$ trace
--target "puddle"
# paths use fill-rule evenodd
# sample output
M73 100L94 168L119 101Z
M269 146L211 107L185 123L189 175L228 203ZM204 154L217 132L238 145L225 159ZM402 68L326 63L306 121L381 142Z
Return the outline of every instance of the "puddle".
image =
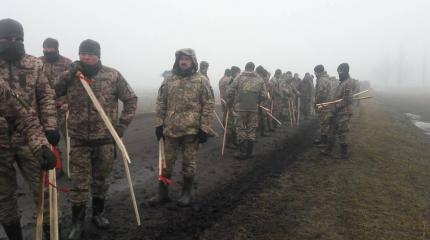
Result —
M419 115L414 114L410 113L405 113L406 116L411 120L414 125L424 131L425 134L430 136L430 123L421 121L421 116Z

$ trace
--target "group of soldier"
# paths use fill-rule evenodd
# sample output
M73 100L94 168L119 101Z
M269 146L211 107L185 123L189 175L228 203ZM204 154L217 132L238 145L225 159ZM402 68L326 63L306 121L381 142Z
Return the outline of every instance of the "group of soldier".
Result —
M109 186L107 179L112 169L116 148L111 134L84 89L79 76L84 76L118 134L121 138L136 113L137 96L119 71L101 64L101 51L99 43L89 39L82 41L79 47L79 60L73 62L59 54L59 42L49 37L43 43L43 56L39 58L26 54L24 48L24 32L21 23L11 19L1 19L0 24L0 91L1 95L0 122L0 221L9 239L22 239L21 227L16 194L17 189L15 163L29 184L37 203L39 185L44 184L42 173L59 165L50 149L66 137L65 123L70 140L70 174L72 185L68 196L71 203L72 227L67 239L83 239L87 203L90 195L92 199L92 221L98 228L105 229L111 224L104 212L105 201ZM345 63L338 67L339 81L328 76L321 64L314 69L317 80L315 89L312 75L307 73L302 81L297 74L276 70L273 76L264 68L248 61L243 72L237 65L227 69L219 84L223 115L222 122L225 133L226 148L237 148L236 158L244 160L251 157L258 132L262 137L282 124L297 125L301 119L308 119L314 110L314 104L326 102L335 99L344 99L339 103L317 110L321 125L321 137L316 143L326 147L324 154L330 154L337 136L341 145L341 152L345 158L347 149L346 136L352 100L352 81L349 76L349 66ZM213 131L211 125L215 110L215 98L207 73L209 65L205 60L199 65L194 50L187 48L176 51L172 71L164 74L164 80L159 89L156 104L155 131L156 140L164 143L165 165L162 169L157 194L148 202L153 206L159 206L170 201L169 192L169 183L162 179L171 179L176 160L181 154L183 179L182 194L176 203L183 208L192 204L192 191L198 159L197 155L200 144L205 143ZM49 223L45 221L43 227L45 238L49 239ZM118 100L123 102L122 112L118 116Z

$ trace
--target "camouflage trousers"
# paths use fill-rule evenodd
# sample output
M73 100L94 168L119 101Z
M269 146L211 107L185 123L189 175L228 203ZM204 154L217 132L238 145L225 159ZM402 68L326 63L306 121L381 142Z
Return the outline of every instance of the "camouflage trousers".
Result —
M301 106L299 107L301 108L300 110L302 114L304 120L308 119L311 113L311 102L309 98L301 98L300 101Z
M244 111L242 111L238 113L239 115L237 121L237 125L236 129L238 138L238 141L241 142L247 140L255 141L256 139L256 132L258 124L258 112Z
M113 143L100 143L96 144L87 142L71 138L70 164L70 170L72 186L70 193L70 201L74 204L82 204L88 201L90 190L93 197L101 198L105 198L109 187L109 182L107 181L113 167L113 163L115 156L115 147Z
M339 144L347 144L347 134L349 131L349 124L351 116L351 114L347 113L338 113L331 117L330 120L330 124L329 133L328 135L329 141L334 142L336 141L336 137L339 141Z
M171 178L175 164L179 153L182 155L182 173L184 177L194 177L196 171L197 163L197 155L199 147L199 143L195 135L188 135L176 138L165 137L165 153L166 167L163 171L163 176Z
M326 137L329 133L330 125L331 117L330 119L331 113L331 112L326 110L322 110L318 112L320 127L321 136L322 135L326 135Z
M19 218L16 191L18 187L16 170L14 164L15 162L25 181L29 184L35 204L37 205L38 191L41 181L41 173L40 164L28 147L24 146L5 149L0 149L0 223L5 224ZM47 186L45 186L44 197L45 198L44 205L44 223L49 223L49 191ZM59 215L61 218L61 212L59 209Z

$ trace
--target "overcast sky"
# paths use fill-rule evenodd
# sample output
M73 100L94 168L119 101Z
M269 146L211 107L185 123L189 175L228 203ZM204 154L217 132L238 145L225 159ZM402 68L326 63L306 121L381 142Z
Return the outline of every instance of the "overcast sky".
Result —
M101 44L101 60L106 65L118 69L134 88L158 88L163 70L172 68L175 50L187 47L195 49L198 61L205 60L210 63L209 75L214 89L218 89L216 84L226 68L236 64L243 69L246 62L251 61L266 68L273 73L278 68L299 73L301 77L306 72L313 72L314 65L323 64L331 75L335 74L337 66L342 62L349 62L352 77L371 81L375 86L400 82L418 85L422 83L423 65L430 66L430 0L267 0L263 1L245 0L165 0L143 1L75 0L71 1L51 0L0 0L0 16L16 19L23 24L25 33L25 45L27 53L38 56L42 55L42 42L47 37L57 38L60 43L60 53L74 60L78 59L78 47L81 41L90 37Z

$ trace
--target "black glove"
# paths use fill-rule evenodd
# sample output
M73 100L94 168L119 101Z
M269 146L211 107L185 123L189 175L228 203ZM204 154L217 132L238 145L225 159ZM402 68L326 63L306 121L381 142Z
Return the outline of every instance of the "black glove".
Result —
M163 125L156 127L155 132L157 140L158 141L162 138L164 139L163 129Z
M46 146L43 146L34 154L39 161L40 162L40 166L42 170L48 170L53 169L56 165L56 158L52 151Z
M58 145L60 138L60 134L58 130L46 130L45 133L47 139L50 144L56 146Z
M115 129L119 137L123 137L124 133L126 129L126 126L123 124L118 124L114 126Z
M198 138L199 143L205 143L207 141L208 135L207 133L200 129L199 130L199 131L196 136L197 140Z
M71 65L70 72L72 76L73 77L77 75L75 74L79 71L83 72L82 71L82 65L80 61L74 61Z

